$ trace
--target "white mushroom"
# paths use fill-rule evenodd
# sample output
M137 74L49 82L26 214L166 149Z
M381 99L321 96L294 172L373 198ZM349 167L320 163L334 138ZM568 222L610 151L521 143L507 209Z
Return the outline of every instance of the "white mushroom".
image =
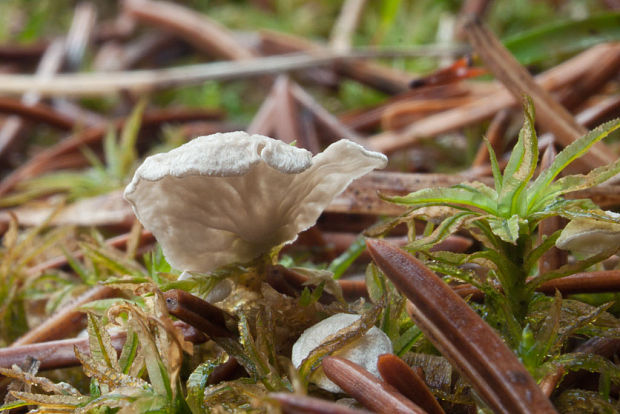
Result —
M331 355L340 357L359 364L375 376L379 377L377 362L380 355L393 352L391 341L385 333L378 328L374 326L360 338ZM317 348L329 336L351 325L360 319L361 315L340 313L327 318L305 330L293 346L291 359L294 366L298 368L311 351ZM340 388L326 377L320 368L311 375L311 381L321 388L334 393L343 392Z
M352 180L386 164L387 160L383 154L368 151L359 145L347 140L341 140L329 146L324 152L312 157L310 152L267 137L238 131L199 137L169 152L148 157L136 172L124 195L131 204L136 215L145 228L153 232L170 264L179 270L199 272L207 272L226 264L247 262L269 251L272 247L295 240L298 233L312 226L333 198L345 189Z
M594 218L585 217L571 220L562 231L560 236L556 241L556 246L561 249L567 250L584 255L585 259L597 254L609 251L610 252L620 249L620 214L610 211L603 212L609 217L609 221L598 220Z

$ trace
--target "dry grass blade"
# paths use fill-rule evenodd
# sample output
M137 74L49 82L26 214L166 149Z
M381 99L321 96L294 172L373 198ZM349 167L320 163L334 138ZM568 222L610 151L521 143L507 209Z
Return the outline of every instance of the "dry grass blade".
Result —
M62 266L67 264L67 257L63 255L49 260L32 267L28 271L28 275L37 275L48 270ZM114 248L126 247L131 236L131 233L126 233L106 240L105 244ZM147 230L142 230L139 238L138 243L141 246L145 245L154 241L154 238L151 232ZM84 255L82 249L71 253L72 256L77 259L81 259Z
M89 347L89 338L73 338L69 339L42 342L33 344L26 344L0 349L0 367L9 368L14 364L20 365L29 357L35 358L41 362L40 369L42 370L68 367L79 365L79 362L75 355L74 348L77 347L82 353L88 353ZM112 344L118 353L121 350L126 338L125 332L111 335Z
M429 414L445 414L443 410L436 399L427 386L420 374L413 369L397 356L392 354L384 354L379 357L377 367L383 380L397 389L402 394L418 405Z
M502 139L511 121L511 112L509 109L505 109L498 112L493 118L487 130L486 137L496 154L500 154L504 152L500 149ZM472 163L472 167L478 167L489 163L489 155L487 147L484 142L482 142Z
M77 308L84 304L96 300L118 296L118 290L105 286L95 286L65 306L60 310L41 324L24 335L11 344L12 347L46 341L65 337L83 328L85 315Z
M472 19L465 26L469 39L477 53L482 57L490 71L506 86L516 100L520 100L525 94L533 99L537 112L537 121L547 129L554 133L558 141L566 146L585 134L587 130L578 124L572 115L538 84L525 68L521 66L518 62L494 35L494 34L479 21ZM615 160L604 143L596 143L582 159L586 163L588 168L593 168L613 162Z
M51 126L65 130L70 130L74 128L75 124L73 120L57 112L50 107L41 103L29 105L17 100L8 98L0 98L0 112L13 115L17 115L21 117L32 121L45 123Z
M114 191L109 193L82 199L63 207L48 223L53 226L66 225L98 226L107 225L116 225L130 227L136 220L129 205L122 197L122 191ZM53 211L58 208L52 205L45 204L33 206L23 206L4 211L0 210L0 224L9 222L13 214L22 226L37 226L46 221Z
M490 327L443 281L414 257L387 243L379 240L368 240L367 245L373 260L392 282L413 304L412 318L426 336L459 371L468 381L476 391L494 411L501 413L555 413L553 406L515 355L504 343L494 330Z
M145 22L167 30L174 33L191 44L199 50L215 56L236 60L253 58L254 54L248 49L238 43L226 28L206 16L172 2L143 0L125 0L123 4L126 12L137 20Z
M101 140L110 126L94 126L69 136L58 143L40 152L7 176L0 183L0 196L7 193L22 180L52 170L53 162L62 155L79 150L82 146L92 144ZM141 121L142 129L153 127L166 123L211 119L219 119L222 115L221 111L205 109L172 109L170 110L154 110L146 112L143 116ZM123 118L110 123L112 128L121 129L127 120Z
M597 271L578 273L549 281L536 288L536 290L552 296L556 291L560 292L563 296L572 294L585 293L593 293L616 292L620 290L620 270L609 270L605 271ZM468 284L461 284L453 288L458 295L464 298L469 297L475 301L480 301L484 298L484 294L476 288Z
M378 413L393 414L425 414L426 412L401 394L392 386L380 380L360 366L350 361L338 357L330 356L323 359L322 366L324 372L328 378L357 400L363 405L373 411Z
M392 69L388 67L370 62L362 62L358 60L346 60L340 59L335 62L335 69L339 74L349 77L362 83L389 94L394 94L403 92L408 90L408 84L411 78L410 74ZM277 54L297 52L305 52L318 55L333 53L327 50L323 47L304 38L272 31L261 31L261 49L270 54Z
M29 90L35 91L44 96L108 96L112 94L124 92L142 93L179 86L199 85L208 80L219 80L244 78L323 66L342 60L352 60L355 55L326 54L311 56L304 54L266 57L240 61L222 61L163 69L142 70L96 73L61 74L51 78L51 82L44 82L31 75L13 74L0 74L0 93L19 94Z
M361 16L366 2L366 0L346 0L341 8L339 16L332 29L330 36L330 46L333 51L345 51L350 50L352 38Z
M275 132L275 137L285 142L290 143L294 141L300 136L298 121L299 118L298 105L293 98L291 90L291 80L285 75L281 75L277 77L273 87L275 94L276 105L273 110L277 116L277 121L274 126ZM305 148L302 142L300 146Z
M89 338L73 338L67 339L41 342L34 344L27 344L0 349L0 367L9 368L14 364L20 365L30 357L34 358L41 362L40 369L42 370L71 367L79 365L79 361L75 356L74 348L77 347L80 352L89 354ZM183 322L177 321L173 325L182 331L185 340L197 344L205 342L207 338L191 326ZM110 335L113 347L120 352L126 339L126 332L119 332Z
M174 289L164 293L164 298L169 312L181 320L193 326L213 338L235 337L226 327L226 320L227 316L222 310L211 304L191 294L181 290Z
M50 44L43 55L34 75L34 79L44 84L49 82L49 78L61 68L65 52L65 46L63 40L56 40ZM17 116L12 116L4 121L0 130L0 156L4 155L12 145L17 136L23 131L24 125L23 119ZM40 95L32 90L25 90L21 100L26 105L33 105L38 103L40 99Z
M620 291L620 270L608 270L606 271L597 271L578 273L568 276L550 281L541 285L537 290L547 294L552 294L557 290L564 295L580 293L615 292Z
M269 397L279 402L281 410L285 414L369 414L368 411L349 408L343 405L311 397L289 393L273 393L269 395Z
M294 83L291 86L291 90L294 97L297 101L315 115L318 121L331 131L336 136L340 138L345 138L364 145L365 139L340 121L338 118L333 115L317 102L314 98L298 85Z
M369 139L369 143L372 149L386 153L390 153L413 145L421 138L434 136L461 128L468 125L490 118L503 109L514 106L516 101L507 90L501 90L479 98L458 108L427 117L410 125L403 131L399 133L391 132L384 132ZM604 44L590 49L536 77L536 81L546 90L553 91L575 82L598 65L599 61L606 55L610 53L620 53L620 45L614 44Z

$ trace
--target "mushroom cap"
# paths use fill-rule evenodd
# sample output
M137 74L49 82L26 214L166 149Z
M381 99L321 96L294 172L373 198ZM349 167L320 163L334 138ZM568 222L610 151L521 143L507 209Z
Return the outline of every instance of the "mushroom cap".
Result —
M389 338L382 330L373 326L359 339L332 354L360 365L375 376L379 377L377 362L380 355L393 352L392 344ZM317 348L329 336L359 320L362 315L339 313L327 318L305 330L293 346L291 359L294 366L298 368L311 351ZM311 381L324 390L336 393L343 392L341 388L327 378L320 368L311 375Z
M609 217L609 221L598 220L591 218L579 218L571 220L562 231L559 238L556 241L556 246L561 249L570 251L581 254L588 258L600 253L616 248L620 248L620 224L618 221L620 218L620 214L610 211L606 211L603 213Z
M298 233L312 226L333 198L345 189L352 180L387 164L384 154L368 151L359 145L347 140L341 140L331 145L323 152L313 157L310 152L264 136L238 131L199 137L171 151L148 157L138 169L124 194L144 227L152 232L162 247L165 256L173 267L184 271L207 272L226 264L247 262L270 250L274 246L295 240Z

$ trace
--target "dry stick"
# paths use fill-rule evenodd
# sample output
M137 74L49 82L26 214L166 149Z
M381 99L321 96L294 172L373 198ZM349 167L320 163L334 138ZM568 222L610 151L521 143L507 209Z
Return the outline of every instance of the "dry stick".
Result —
M365 369L357 364L342 358L333 356L328 356L323 359L321 365L326 376L337 385L373 412L388 414L425 414L426 412L421 408L401 394L393 387L377 378Z
M386 153L390 153L413 145L421 138L434 136L455 130L471 124L490 118L500 110L513 106L517 103L507 90L499 90L458 108L425 118L412 124L400 133L386 132L376 135L368 140L373 149ZM620 44L603 44L587 50L567 61L537 76L537 81L546 90L553 91L576 81L587 72L593 69L604 56L611 53L620 54Z
M66 130L70 130L74 128L75 124L74 120L56 111L47 105L39 103L31 105L28 105L21 101L14 99L0 97L0 113L4 113L17 116L36 122L41 122L60 129Z
M563 295L567 295L577 293L614 292L620 291L620 270L607 270L605 271L597 271L578 273L568 276L550 281L543 284L536 290L547 294L552 294L557 290Z
M118 290L105 286L99 286L91 288L83 294L72 301L42 323L9 345L13 347L40 342L66 337L75 331L81 329L84 320L84 316L83 312L77 309L82 305L92 301L117 296Z
M291 87L292 93L295 99L302 105L314 114L317 120L339 138L345 138L355 142L363 144L365 139L347 126L342 123L338 118L333 115L322 106L310 95L302 88L298 85L292 82Z
M412 319L425 335L469 382L479 395L495 412L506 413L552 413L556 412L549 400L542 394L533 378L493 329L489 326L443 281L414 257L387 243L379 240L368 240L367 245L373 259L378 266L395 285L411 302Z
M556 290L560 292L563 296L572 294L583 293L596 293L615 292L620 291L620 270L609 270L605 271L598 271L577 273L567 276L546 282L537 288L536 291L551 295L555 294ZM480 301L484 299L484 293L469 284L461 284L453 287L453 289L460 297L471 297L471 300Z
M273 86L276 104L273 110L277 117L277 121L274 126L276 138L277 138L287 143L291 143L300 137L298 122L298 106L293 97L291 91L291 82L286 75L279 75L276 79ZM301 147L306 147L301 142Z
M411 74L405 73L377 64L371 62L353 61L347 61L342 59L336 62L335 67L336 72L387 93L392 94L400 93L408 90L408 84L412 76ZM268 53L287 53L303 51L313 54L322 55L328 53L334 53L321 46L307 40L307 39L271 31L260 31L261 47ZM338 53L336 54L344 56L344 54Z
M561 366L556 369L556 370L542 378L539 383L539 387L543 393L548 397L550 397L559 382L563 377L565 373L564 368Z
M14 364L20 365L29 357L35 358L41 362L40 370L62 368L81 365L75 354L74 347L87 354L89 353L89 338L75 338L69 339L50 341L33 344L22 345L0 349L0 367L5 368L9 368ZM173 325L183 331L185 340L198 344L206 341L206 337L192 327L182 322L176 321ZM111 334L112 345L119 353L126 339L126 332Z
M94 34L94 41L100 43L110 41L127 41L132 35L135 32L136 26L135 20L125 13L122 13L109 20L99 23Z
M582 76L579 82L575 82L569 85L567 89L562 91L557 98L564 106L570 109L574 108L581 104L589 97L596 93L606 84L617 75L620 70L620 53L610 53L603 56L596 66Z
M614 183L613 185L602 185L584 190L572 192L573 193L566 194L565 198L570 199L590 199L597 205L602 208L612 208L620 205L620 185ZM613 179L609 181L616 181Z
M50 44L42 58L37 68L34 78L38 81L43 83L48 82L51 76L61 68L65 51L64 42L61 40L56 40ZM24 126L23 120L17 116L11 116L6 119L0 130L0 157L4 156ZM32 90L24 93L22 100L23 104L29 106L37 104L40 99L40 95Z
M212 55L233 60L250 59L255 56L251 51L238 43L228 29L204 15L182 6L170 2L143 0L125 0L123 3L125 12L140 21L148 23L173 33L184 39L198 49Z
M246 130L248 134L254 134L271 135L275 126L276 115L274 110L277 106L277 97L274 83L269 93L262 103Z
M285 414L370 414L369 411L350 408L344 405L312 397L290 393L271 393L268 397L279 402L281 410Z
M511 121L511 110L505 109L498 112L493 118L487 130L486 137L497 156L502 152L500 148L502 143L502 139ZM482 142L472 163L473 168L481 166L489 162L489 153L486 144Z
M62 95L67 96L105 96L125 91L136 93L143 93L160 89L201 84L207 80L236 79L317 67L331 64L337 60L353 58L351 56L330 54L311 56L302 53L283 56L278 56L231 62L227 61L190 65L166 69L142 70L100 73L82 73L58 75L52 78L49 83L41 81L30 75L0 74L0 93L9 94L17 94L32 90L44 96Z
M426 411L429 414L445 414L437 400L424 381L422 369L418 367L417 371L413 369L400 358L393 354L384 354L379 357L377 364L378 371L385 382L396 388L399 392Z
M567 146L585 134L587 130L578 124L572 115L535 81L529 73L500 42L489 29L473 18L465 27L469 38L475 50L479 54L495 77L502 82L516 100L521 100L524 94L532 98L536 107L537 117L537 123L552 132L563 146ZM588 169L614 162L614 157L605 144L598 142L581 158Z
M102 46L95 57L93 65L96 71L113 71L126 70L135 66L145 59L159 51L172 47L175 43L179 43L178 39L168 33L156 32L148 32L130 43L126 45L122 46L115 42L111 42Z
M306 107L299 108L299 118L300 138L304 144L305 148L312 152L314 154L321 152L321 146L315 122L316 120L316 115Z
M96 12L94 6L90 3L85 2L76 6L70 29L68 34L65 40L59 40L50 45L49 55L47 52L43 57L35 75L37 79L45 82L49 82L51 77L61 69L65 60L67 61L69 70L73 70L78 66L89 38L94 23ZM5 153L12 143L20 134L23 130L25 126L23 119L16 117L9 117L0 132L0 157ZM26 93L21 100L27 105L33 105L39 102L41 96L34 91Z
M377 195L377 192L388 195L402 195L425 188L434 187L447 187L469 181L465 177L454 174L436 174L402 173L378 171L374 171L359 179L352 182L343 193L336 197L328 207L326 211L330 212L351 213L360 213L394 215L399 215L406 211L406 207L381 200ZM488 184L492 184L492 180L485 178L480 180Z
M90 41L96 21L96 17L97 13L94 4L89 2L82 2L77 5L75 9L73 21L69 30L65 44L66 65L66 69L70 71L74 71L78 69L81 62L87 46Z
M462 106L472 101L471 97L467 96L465 97L430 99L424 99L407 101L393 104L386 108L382 115L381 121L382 129L387 130L396 130L404 127L408 125L413 121L422 117L425 115L429 115Z
M355 130L375 128L379 125L385 111L388 111L391 106L399 103L404 102L428 99L447 99L472 94L476 90L462 83L456 84L435 86L424 88L414 89L389 98L383 102L375 106L361 110L356 110L343 114L339 116L340 120L346 125Z
M578 122L583 125L589 128L592 128L602 123L607 120L620 116L620 95L615 95L607 98L590 107L585 109L576 116Z
M45 42L39 42L29 45L0 45L0 61L4 63L29 63L38 61L48 48L49 43Z
M81 131L66 138L55 145L42 151L30 159L23 165L14 171L0 182L0 196L7 193L18 183L23 180L49 170L48 164L57 157L72 151L77 150L84 145L88 145L101 140L108 130L106 126L95 126ZM214 110L192 109L189 110L185 109L176 110L155 110L145 113L142 119L142 128L151 127L169 122L181 122L194 120L217 119L221 117L221 112ZM123 118L111 123L111 127L118 129L124 125L125 119Z
M342 6L338 18L335 23L330 34L329 47L335 51L347 51L351 49L351 45L352 37L360 20L366 1L367 0L346 0Z
M183 290L173 289L164 293L164 297L169 313L200 330L211 338L226 338L236 336L226 328L226 320L232 318L221 309Z
M456 40L464 41L466 38L466 33L464 29L464 23L473 16L475 16L482 20L492 3L492 0L465 0L462 4L458 14Z

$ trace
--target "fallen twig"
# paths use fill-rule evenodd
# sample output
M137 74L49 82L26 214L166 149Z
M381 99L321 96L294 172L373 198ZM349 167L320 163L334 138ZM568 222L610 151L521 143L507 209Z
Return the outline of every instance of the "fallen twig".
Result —
M411 301L411 317L424 334L468 381L476 391L494 411L504 413L556 413L555 409L514 354L492 328L487 325L455 292L436 275L415 258L399 249L379 240L368 240L367 245L374 261L399 290Z
M199 50L215 56L236 60L243 59L250 59L256 55L238 43L226 28L205 15L171 2L163 1L137 0L125 0L123 3L124 9L129 15L140 21L148 23L173 33L187 41Z
M500 90L477 99L470 103L458 108L427 117L410 125L403 132L384 132L368 139L371 148L386 153L390 153L414 145L420 138L431 137L461 128L470 124L490 118L500 110L514 106L517 102L507 90ZM598 65L598 61L604 56L611 53L620 54L620 45L614 44L603 44L587 50L573 58L537 76L536 80L545 90L553 91L574 82Z
M493 34L489 29L476 19L472 19L465 26L469 39L477 52L483 59L494 76L501 81L517 101L521 100L524 94L531 97L536 107L536 121L555 134L556 138L562 145L567 146L585 134L587 130L577 123L574 117L535 81L526 69L522 66L518 62ZM580 159L590 168L594 168L614 161L614 157L605 144L598 142Z
M236 336L226 328L226 318L228 317L225 312L213 305L189 293L182 290L175 289L164 292L164 297L169 313L200 330L211 338L222 338Z
M57 128L65 130L70 130L74 128L75 124L73 120L57 112L47 105L39 103L31 105L28 105L21 101L14 99L0 97L0 112L5 114L16 115L32 121L45 123Z
M323 359L321 365L326 376L337 385L357 400L363 405L374 412L388 414L425 414L424 410L398 392L394 387L380 380L360 366L352 362L345 359L333 356L328 356Z
M312 397L290 393L273 393L268 395L269 397L279 402L283 413L286 414L298 414L302 413L307 414L371 414L367 411L350 408L344 405Z
M445 414L439 403L426 384L423 379L423 373L421 368L413 369L397 356L393 354L386 354L379 356L377 367L383 380L397 389L401 393L423 409L429 414Z
M0 367L5 368L10 368L15 364L20 365L29 357L35 358L41 362L40 369L43 370L62 368L81 365L75 354L74 347L78 349L85 354L89 354L89 338L85 337L52 341L23 345L0 349ZM185 340L197 344L205 342L207 338L195 329L183 322L175 321L174 326L182 330ZM126 332L110 334L112 343L117 352L120 352L126 339Z
M72 301L42 323L9 345L13 347L46 341L63 338L72 334L83 328L84 313L78 309L82 305L89 302L118 295L118 290L105 286L96 286L91 288L83 294Z

